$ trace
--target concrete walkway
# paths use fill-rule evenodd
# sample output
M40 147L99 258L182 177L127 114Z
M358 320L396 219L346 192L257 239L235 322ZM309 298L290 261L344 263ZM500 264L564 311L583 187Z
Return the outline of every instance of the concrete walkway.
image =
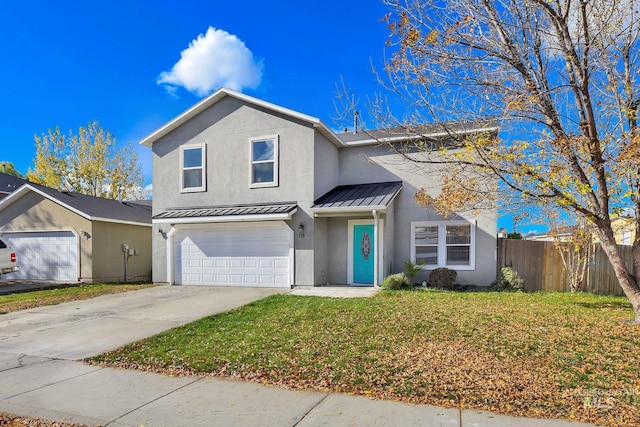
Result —
M588 425L558 420L536 420L497 415L485 412L441 408L427 405L412 405L339 394L293 391L251 383L205 377L181 378L142 372L89 366L75 360L97 354L135 340L213 313L229 310L278 291L274 289L179 287L157 287L129 293L99 297L91 300L73 302L0 316L0 411L52 420L96 426L210 426L387 426L523 426L555 427Z

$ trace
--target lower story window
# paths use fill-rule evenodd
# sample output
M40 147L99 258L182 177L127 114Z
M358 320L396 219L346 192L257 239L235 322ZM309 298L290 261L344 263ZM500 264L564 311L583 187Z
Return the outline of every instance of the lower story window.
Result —
M445 267L457 270L475 270L475 225L468 222L459 222L443 221L441 222L415 222L411 224L412 229L411 240L411 257L413 262L424 264L425 268L432 268Z

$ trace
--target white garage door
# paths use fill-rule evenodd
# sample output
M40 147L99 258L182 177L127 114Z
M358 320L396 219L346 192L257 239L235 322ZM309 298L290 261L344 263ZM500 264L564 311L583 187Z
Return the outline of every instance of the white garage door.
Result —
M206 229L181 230L175 235L175 284L198 285L276 287L290 287L292 280L292 255L293 237L291 229L281 222L265 224L240 223L212 226Z
M36 280L76 281L78 277L78 247L76 235L69 231L56 231L54 232L14 233L3 234L3 239L12 246L16 253L19 271L8 274L2 278L21 280L27 279Z

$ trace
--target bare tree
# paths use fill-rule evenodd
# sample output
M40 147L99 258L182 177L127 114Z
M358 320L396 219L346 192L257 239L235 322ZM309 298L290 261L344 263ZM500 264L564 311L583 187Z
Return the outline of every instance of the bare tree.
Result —
M568 279L571 292L582 290L587 270L593 250L594 244L593 231L588 222L581 218L577 218L573 215L556 210L546 211L546 221L550 226L548 234L551 236L553 244L560 256Z
M615 241L611 223L613 218L625 209L634 210L636 231L640 231L640 137L638 126L639 89L638 84L639 67L640 3L632 0L384 0L391 10L386 19L391 34L386 48L390 51L380 82L408 103L407 115L400 117L391 115L384 98L372 99L372 110L377 121L390 128L399 126L417 142L404 153L409 160L450 168L439 195L418 194L417 200L446 211L504 198L506 202L558 207L572 212L592 225L614 269L621 286L634 308L636 322L640 321L640 232L636 232L633 248L633 268L627 268ZM503 126L502 139L486 134L464 134L448 128L452 118L463 124L497 117ZM441 123L444 131L450 131L450 145L436 147L432 140L421 138L425 123Z

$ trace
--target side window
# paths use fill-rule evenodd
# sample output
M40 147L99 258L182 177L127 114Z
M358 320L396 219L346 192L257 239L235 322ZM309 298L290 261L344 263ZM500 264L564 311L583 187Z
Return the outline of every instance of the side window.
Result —
M438 266L438 253L439 227L437 226L415 226L414 231L414 236L415 242L414 246L415 250L415 262L423 262L425 266Z
M270 137L255 138L250 140L250 156L251 160L250 171L250 187L253 188L278 186L279 171L278 164L279 150L278 137L272 136Z
M7 246L1 239L0 241L0 249L4 249L8 247Z
M435 222L414 222L410 225L412 229L411 240L411 259L415 262L422 262L427 270L441 267L445 267L456 270L475 270L475 225L469 222L455 221L449 222L443 221Z
M206 191L206 166L205 145L199 145L197 146L185 146L181 147L181 191L185 192Z
M446 241L446 260L445 262L447 266L469 266L471 263L471 225L445 225Z

